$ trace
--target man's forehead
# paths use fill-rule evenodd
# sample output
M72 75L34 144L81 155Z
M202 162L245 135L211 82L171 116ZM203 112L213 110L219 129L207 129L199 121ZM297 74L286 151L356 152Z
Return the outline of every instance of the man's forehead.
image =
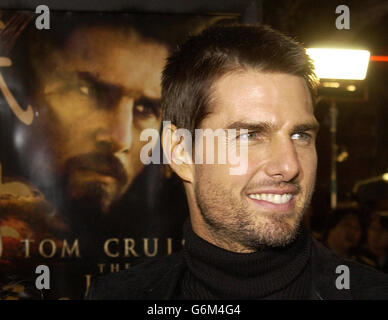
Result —
M264 122L276 124L286 121L290 122L299 120L303 122L314 122L315 120L310 92L304 79L300 77L284 73L272 73L249 70L230 73L215 81L211 89L209 108L208 109L209 113L203 122L211 121L215 121L221 124L226 125L235 122Z
M73 32L66 43L65 47L56 51L51 57L55 65L55 69L59 72L77 73L82 72L90 73L93 77L103 82L122 87L127 90L140 91L153 98L160 98L160 77L168 52L167 47L155 41L143 39L133 31L119 32L109 28L97 27L82 28Z

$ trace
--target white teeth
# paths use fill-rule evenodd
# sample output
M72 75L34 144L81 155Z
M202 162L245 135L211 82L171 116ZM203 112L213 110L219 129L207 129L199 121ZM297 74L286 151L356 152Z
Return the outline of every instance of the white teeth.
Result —
M249 197L253 199L259 200L263 200L269 202L277 204L282 204L286 203L290 201L292 197L292 194L287 193L280 195L282 194L272 194L262 193L260 194L249 194Z
M292 197L292 195L290 194L285 194L281 195L281 202L284 203L288 202Z

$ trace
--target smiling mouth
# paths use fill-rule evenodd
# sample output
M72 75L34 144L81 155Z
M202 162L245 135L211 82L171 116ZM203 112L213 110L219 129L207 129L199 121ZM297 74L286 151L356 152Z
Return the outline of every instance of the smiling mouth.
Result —
M266 193L256 193L254 194L249 194L248 197L255 200L260 200L268 202L274 204L284 204L288 203L292 200L293 196L293 194L289 193L278 194Z

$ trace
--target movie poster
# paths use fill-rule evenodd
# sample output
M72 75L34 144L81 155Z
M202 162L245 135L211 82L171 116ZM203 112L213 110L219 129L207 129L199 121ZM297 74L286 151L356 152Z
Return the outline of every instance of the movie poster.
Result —
M181 227L188 215L188 211L182 185L163 162L159 140L151 138L146 132L159 132L161 127L160 86L161 71L171 50L188 35L228 17L113 13L51 12L49 29L37 29L36 14L30 12L0 11L0 299L83 299L94 277L111 272L121 271L156 257L169 254L181 248L183 243ZM47 265L50 271L50 289L36 289L36 267L40 265ZM145 164L140 154L162 160Z

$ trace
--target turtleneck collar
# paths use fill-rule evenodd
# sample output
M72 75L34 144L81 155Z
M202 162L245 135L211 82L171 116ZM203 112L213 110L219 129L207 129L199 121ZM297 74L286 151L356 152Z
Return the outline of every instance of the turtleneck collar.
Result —
M184 226L184 236L185 240L184 251L184 256L189 269L194 278L200 282L210 292L219 298L230 299L249 299L262 298L270 295L287 287L305 270L310 258L311 246L311 239L304 227L300 228L298 235L294 242L284 247L274 248L268 248L252 253L239 253L231 252L216 246L208 242L196 235L192 229L191 223L187 221Z

